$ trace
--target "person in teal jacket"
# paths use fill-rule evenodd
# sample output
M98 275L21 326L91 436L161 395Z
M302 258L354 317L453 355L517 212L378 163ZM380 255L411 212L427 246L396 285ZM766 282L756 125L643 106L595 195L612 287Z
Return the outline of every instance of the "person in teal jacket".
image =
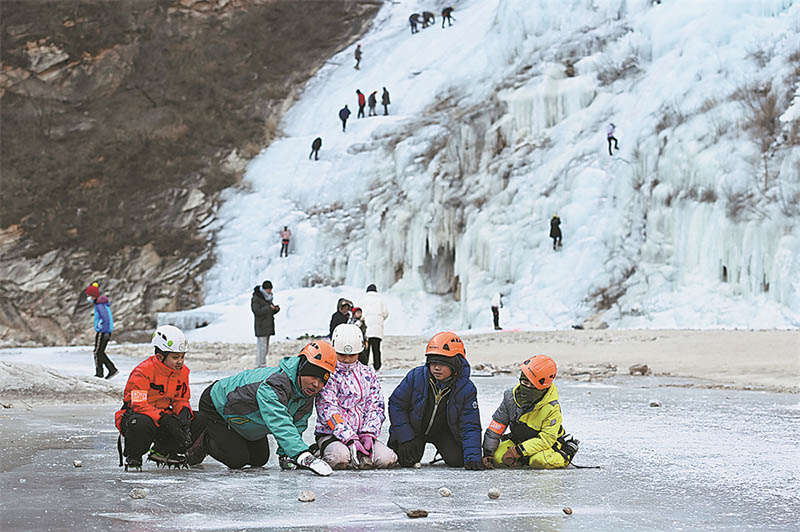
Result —
M193 444L186 454L188 464L195 465L203 461L206 453L234 470L248 465L258 467L265 465L270 456L267 435L272 433L278 445L277 452L282 469L291 469L298 466L324 476L333 472L327 463L313 456L303 438L313 406L315 395L320 392L335 369L337 358L332 346L323 340L306 344L298 356L282 358L277 367L255 368L217 381L205 389L200 398L198 412L191 426Z

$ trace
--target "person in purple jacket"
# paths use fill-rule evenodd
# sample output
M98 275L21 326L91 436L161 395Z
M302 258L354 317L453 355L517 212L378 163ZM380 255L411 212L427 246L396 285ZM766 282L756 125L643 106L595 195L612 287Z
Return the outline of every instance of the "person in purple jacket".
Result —
M105 378L112 379L118 372L118 370L108 357L105 350L114 328L113 318L108 297L100 294L98 283L92 283L85 291L88 301L94 305L94 328L96 332L94 351L94 358L96 370L95 376L99 378L104 377L104 367L109 371Z
M332 335L332 344L337 354L338 363L327 384L316 397L317 421L315 432L322 459L334 469L346 469L389 468L397 462L397 455L378 439L386 415L383 395L376 372L357 360L364 347L364 336L356 324L341 324L336 327Z

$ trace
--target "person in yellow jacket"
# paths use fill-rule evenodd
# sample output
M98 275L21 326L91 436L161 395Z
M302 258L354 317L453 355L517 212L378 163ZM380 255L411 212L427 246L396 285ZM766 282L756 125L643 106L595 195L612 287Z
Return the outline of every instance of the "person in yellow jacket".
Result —
M483 442L483 465L491 469L496 465L509 466L529 466L535 469L556 469L568 467L578 449L578 441L565 434L563 427L557 387L553 383L557 373L556 363L549 356L537 355L528 359L521 364L520 384L505 391L502 402L493 415L491 423L485 432Z

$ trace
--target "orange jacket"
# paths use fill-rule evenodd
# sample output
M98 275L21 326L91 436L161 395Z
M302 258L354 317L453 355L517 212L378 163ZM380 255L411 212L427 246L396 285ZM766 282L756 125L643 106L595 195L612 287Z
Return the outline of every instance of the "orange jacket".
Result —
M115 413L115 425L120 429L122 417L128 410L149 416L158 426L161 413L165 411L178 414L185 408L190 408L189 369L184 365L180 371L172 370L163 364L157 355L153 355L138 365L132 372L125 386L123 408Z

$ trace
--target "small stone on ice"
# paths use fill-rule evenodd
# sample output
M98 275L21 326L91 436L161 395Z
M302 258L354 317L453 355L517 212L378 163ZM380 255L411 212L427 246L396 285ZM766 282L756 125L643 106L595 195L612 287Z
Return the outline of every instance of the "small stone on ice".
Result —
M498 499L500 496L500 490L496 488L491 488L488 492L488 497L491 499Z
M73 466L77 468L82 467L82 461L78 460L73 460Z
M441 487L440 489L439 487L438 493L443 497L450 497L452 494L451 490L445 487Z
M415 509L411 510L406 510L407 517L412 518L423 518L428 516L428 512L426 510L420 509Z
M133 499L144 499L147 495L147 490L143 488L133 488L130 492L130 497Z
M652 400L649 402L649 406L652 407L660 407L661 405L662 404L658 401L656 400Z
M573 511L570 507L564 507L562 511L567 515L572 515Z
M316 498L314 492L309 490L302 490L298 497L298 501L303 502L311 502L315 501Z
M416 470L417 469L421 468L421 463L418 462L413 465L413 466Z

